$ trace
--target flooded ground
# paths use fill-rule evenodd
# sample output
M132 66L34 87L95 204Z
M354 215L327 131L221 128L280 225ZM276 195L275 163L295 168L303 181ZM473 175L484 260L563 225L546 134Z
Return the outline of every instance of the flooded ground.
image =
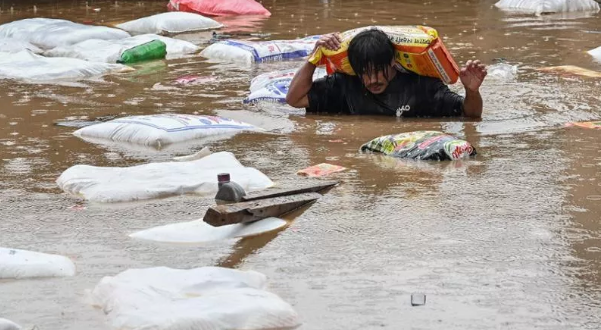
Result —
M220 19L230 26L226 31L261 31L278 40L336 31L372 24L425 24L437 28L460 64L475 57L489 64L500 57L520 68L515 82L489 78L482 89L485 105L482 121L436 120L399 120L394 118L305 115L289 108L272 104L253 106L242 104L251 78L262 72L302 65L301 60L245 67L212 63L198 56L151 63L132 73L106 77L102 81L84 82L79 86L33 85L0 81L0 206L0 246L68 255L77 263L77 277L0 282L0 316L40 330L108 329L101 312L87 305L86 294L102 277L135 267L165 266L183 268L216 265L256 270L269 275L270 289L292 304L300 315L305 329L598 329L601 319L601 131L563 127L566 122L600 119L601 81L539 73L536 68L553 65L576 65L601 72L601 65L583 51L601 46L601 15L511 16L492 8L494 1L264 0L263 4L274 14L268 19ZM231 151L246 165L256 167L280 184L289 185L301 180L296 170L325 161L350 168L336 177L345 181L311 207L297 214L286 229L252 238L199 245L166 245L132 240L126 234L150 227L201 218L212 199L190 196L115 205L86 204L84 211L69 208L80 201L65 195L56 187L55 179L71 165L123 166L161 160L199 150L199 145L161 152L136 151L89 144L71 135L74 129L53 125L60 120L116 115L170 113L222 114L270 129L270 134L245 134L209 144L213 151ZM480 153L475 159L456 163L417 163L358 154L359 145L379 135L420 129L442 130L470 140ZM165 11L165 1L88 1L60 1L44 3L1 1L0 23L33 16L65 18L80 22L111 24ZM178 86L173 80L187 73L217 78L212 84ZM411 308L410 293L426 293L427 305ZM203 33L180 36L199 44L206 43L211 34Z

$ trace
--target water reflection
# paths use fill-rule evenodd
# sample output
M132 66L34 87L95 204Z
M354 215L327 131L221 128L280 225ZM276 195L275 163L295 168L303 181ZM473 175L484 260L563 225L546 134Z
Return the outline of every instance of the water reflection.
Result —
M489 64L500 58L520 68L515 80L489 79L483 87L485 109L482 121L446 120L398 120L394 118L304 115L304 111L273 104L243 105L250 79L263 72L301 66L300 60L241 67L235 64L209 63L197 55L142 64L136 72L81 82L77 86L31 85L10 81L0 81L0 96L3 106L0 116L0 200L5 221L0 224L0 245L61 253L75 257L80 275L73 279L1 283L0 290L2 316L49 329L100 329L104 323L100 315L81 302L81 294L103 277L130 267L166 266L186 268L210 265L250 268L269 274L271 288L293 304L305 321L304 329L398 328L399 323L431 329L483 329L501 327L528 329L572 328L595 329L599 321L599 232L599 131L562 127L566 122L599 119L599 81L561 77L537 71L539 67L569 64L600 71L601 65L584 52L601 45L601 34L584 32L598 30L599 15L512 16L490 7L493 1L373 1L267 0L262 2L274 15L269 18L219 18L231 28L220 32L260 32L281 39L345 30L368 24L430 24L438 29L459 63L475 57ZM191 196L123 205L87 205L85 211L68 208L78 201L60 194L53 181L65 169L80 162L100 166L126 166L165 159L197 151L207 144L213 151L233 151L243 164L259 168L280 185L293 185L305 179L296 175L297 170L326 161L349 168L333 177L345 183L293 218L287 229L235 242L215 242L199 248L155 244L129 240L125 234L155 226L199 218L212 200ZM219 114L255 124L269 131L195 143L168 150L135 150L86 142L70 134L77 128L52 125L57 121L158 113ZM452 163L411 162L357 152L360 145L378 136L413 130L441 130L472 142L480 153L474 160ZM87 8L84 1L1 2L0 22L30 17L57 17L109 25L166 10L164 1L90 1ZM408 294L417 290L428 294L426 309L410 308ZM204 47L212 36L209 32L180 36ZM194 84L177 83L184 76L202 77ZM450 87L462 93L460 84Z

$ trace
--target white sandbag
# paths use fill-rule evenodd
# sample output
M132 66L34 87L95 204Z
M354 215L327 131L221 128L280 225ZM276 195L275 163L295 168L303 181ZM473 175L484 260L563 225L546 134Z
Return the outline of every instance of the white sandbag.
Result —
M58 186L67 193L83 197L87 200L98 202L123 202L166 197L184 194L215 195L218 189L217 178L218 173L230 173L231 180L239 184L248 192L262 190L273 186L273 182L265 175L256 169L243 166L231 152L218 152L197 160L185 162L168 162L152 163L129 167L100 167L85 165L75 165L63 172L57 180Z
M243 63L251 64L257 62L279 61L280 60L306 57L313 51L315 44L319 39L319 36L312 36L303 39L287 40L262 41L258 42L239 40L227 40L218 42L211 45L203 50L200 55L212 60Z
M29 42L43 49L48 49L75 44L90 39L97 39L108 40L125 38L131 36L127 32L118 29L101 26L93 26L80 24L65 20L60 19L38 18L32 18L15 21L7 24L0 25L0 37L10 37Z
M0 79L16 79L31 82L61 80L76 80L100 76L105 74L132 71L133 69L123 65L93 62L67 58L49 58L37 55L28 50L25 50L20 52L12 54L8 53L0 53Z
M87 40L73 45L58 47L44 52L44 56L55 57L63 57L76 58L93 62L117 63L123 53L127 50L154 40L160 40L166 44L168 57L172 57L179 54L190 54L198 51L201 48L191 43L186 41L150 34L146 34L117 40L98 40L100 39Z
M21 327L15 323L11 321L6 319L0 318L0 330L21 330Z
M16 279L42 277L58 277L71 276L75 275L75 266L69 258L63 256L29 251L17 249L4 248L0 247L0 279Z
M13 38L0 38L0 53L16 53L20 52L24 50L28 50L36 54L41 54L42 50L31 43Z
M500 0L494 5L497 7L504 10L526 12L538 15L546 13L580 12L581 11L591 11L596 12L600 10L599 4L593 0Z
M300 325L297 314L291 306L276 295L265 290L266 276L254 271L244 271L215 267L207 267L185 270L157 267L144 269L129 269L113 277L104 277L92 292L93 305L101 308L106 315L108 323L115 329L142 330L180 330L184 329L205 330L228 329L260 330L269 329L292 329Z
M149 33L156 34L172 34L217 29L223 27L222 24L214 20L195 13L179 12L167 12L134 20L116 25L115 26L132 34L145 34Z
M276 71L259 75L251 80L250 90L251 92L249 96L244 99L244 103L254 103L262 101L280 103L286 103L286 96L291 82L298 69L290 69L286 70ZM316 69L313 76L313 81L327 75L326 69L321 67Z
M94 138L150 146L158 148L175 143L219 135L225 135L229 136L244 131L258 131L262 129L252 125L222 117L197 115L171 114L161 114L159 115L149 115L125 117L85 127L78 130L72 134L81 138Z
M592 50L588 51L588 55L589 54L596 60L600 62L601 62L601 46L597 48Z
M153 241L171 243L201 243L228 239L245 237L257 235L275 230L285 226L288 223L282 219L271 217L262 220L246 224L235 224L218 227L214 227L201 220L171 224L152 228L134 233L128 236L134 238Z

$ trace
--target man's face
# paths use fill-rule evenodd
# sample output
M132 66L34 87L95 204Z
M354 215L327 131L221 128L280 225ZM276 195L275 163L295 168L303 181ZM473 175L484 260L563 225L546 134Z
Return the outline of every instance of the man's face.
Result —
M374 70L371 70L370 74L365 73L361 77L363 83L367 90L373 94L380 94L385 91L389 84L389 80L394 77L394 68L392 64L386 69L378 72L374 72Z

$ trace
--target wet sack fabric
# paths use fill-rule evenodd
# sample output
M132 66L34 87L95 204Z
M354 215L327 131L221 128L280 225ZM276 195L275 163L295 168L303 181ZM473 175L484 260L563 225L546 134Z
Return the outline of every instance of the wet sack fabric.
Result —
M389 156L406 159L425 160L435 160L439 161L464 159L476 155L476 149L468 142L438 131L417 131L383 136L374 139L366 143L359 148L361 152L369 151L381 153Z

